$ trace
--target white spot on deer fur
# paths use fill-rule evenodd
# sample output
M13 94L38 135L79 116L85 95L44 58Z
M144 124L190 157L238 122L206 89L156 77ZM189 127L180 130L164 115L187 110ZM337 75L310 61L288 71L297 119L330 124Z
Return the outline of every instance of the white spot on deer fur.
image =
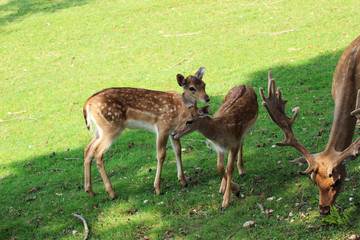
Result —
M110 112L107 113L110 117L112 113Z

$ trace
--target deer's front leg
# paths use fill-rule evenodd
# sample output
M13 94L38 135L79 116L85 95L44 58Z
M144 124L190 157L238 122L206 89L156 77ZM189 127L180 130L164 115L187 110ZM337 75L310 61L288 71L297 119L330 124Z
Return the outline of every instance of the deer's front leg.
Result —
M232 174L234 170L234 166L236 158L236 154L237 154L239 149L238 148L236 149L232 149L229 153L228 162L226 171L227 175L226 182L226 188L223 200L222 207L224 208L228 206L230 198L230 188L237 196L239 192L239 190L234 183L233 185L231 180Z
M221 183L219 191L220 194L224 194L226 189L226 173L224 165L224 152L217 152L217 166L218 170L223 177Z
M181 147L180 140L176 139L175 139L172 137L170 137L170 138L174 152L176 157L177 165L177 169L178 179L181 183L182 186L185 187L187 186L187 183L184 174L182 165L181 152Z
M162 167L165 159L166 153L166 145L168 140L168 136L167 134L159 133L157 135L157 161L158 159L156 175L154 185L155 191L158 196L161 192L160 188L161 178Z
M219 193L223 195L225 193L227 186L227 174L224 165L224 153L222 152L217 152L217 166L218 170L223 177L221 183L220 190L219 188ZM235 183L231 181L230 189L234 192L233 193L237 195L238 196L240 190L238 188Z

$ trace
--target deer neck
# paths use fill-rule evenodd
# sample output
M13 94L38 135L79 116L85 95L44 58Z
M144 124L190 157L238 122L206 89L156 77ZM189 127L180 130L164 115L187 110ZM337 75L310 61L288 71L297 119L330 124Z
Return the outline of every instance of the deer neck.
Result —
M349 54L347 49L342 56L335 70L332 87L332 94L334 98L335 104L334 118L326 150L334 150L339 152L345 150L351 143L357 118L350 116L350 112L355 108L357 90L360 86L360 79L359 74L356 74L356 65L353 59L353 65L350 58L355 57L354 54Z
M220 135L222 135L222 131L221 128L222 124L220 122L209 117L204 117L203 121L202 121L198 130L203 136L210 140L217 142Z

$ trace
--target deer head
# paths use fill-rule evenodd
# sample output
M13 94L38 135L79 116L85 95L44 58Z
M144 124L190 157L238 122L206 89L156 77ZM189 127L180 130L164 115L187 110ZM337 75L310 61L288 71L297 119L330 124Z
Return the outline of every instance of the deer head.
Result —
M176 129L172 134L172 136L176 139L178 139L193 132L197 130L201 127L202 121L203 118L209 116L210 114L210 106L205 106L200 108L197 108L196 104L194 105L182 110L182 111L179 115L179 123L176 128Z
M205 72L205 68L201 67L195 74L196 75L192 76L191 75L186 78L181 74L177 74L177 79L179 86L183 87L184 93L183 92L184 99L184 103L188 106L194 105L196 100L198 100L204 103L209 102L210 100L209 96L206 94L205 89L205 85L206 85L202 80L203 77Z
M319 212L322 214L328 214L330 211L330 207L335 201L340 191L341 187L346 175L345 167L343 161L349 157L355 157L359 154L360 142L360 138L343 151L337 151L334 146L336 137L342 134L349 134L346 131L350 132L351 137L354 130L354 126L345 125L333 126L328 145L325 151L317 154L311 154L295 137L292 130L292 125L299 112L299 107L293 109L294 114L290 119L285 113L285 106L288 100L282 100L280 87L275 93L275 79L272 78L271 71L269 71L268 80L268 98L265 97L263 89L260 87L260 94L263 100L262 105L265 107L271 118L275 123L283 132L285 136L285 140L276 144L280 146L292 146L304 156L290 162L308 164L307 170L299 173L303 175L311 174L311 179L317 186L319 190ZM348 69L348 77L354 76L355 54L352 53L347 64ZM351 114L351 116L355 115L359 120L360 116L360 89L357 95L357 101L355 109ZM335 118L340 118L335 109ZM343 116L343 118L350 118L350 112L348 116ZM338 123L336 120L334 124Z

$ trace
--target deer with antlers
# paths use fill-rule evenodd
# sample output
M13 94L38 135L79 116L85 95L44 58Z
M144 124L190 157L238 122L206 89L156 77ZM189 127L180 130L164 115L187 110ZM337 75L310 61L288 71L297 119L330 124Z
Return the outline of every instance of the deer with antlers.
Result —
M115 193L105 169L104 162L104 154L118 136L119 137L125 128L136 129L142 129L155 132L157 137L157 156L158 162L154 186L157 194L161 193L160 188L161 174L162 168L166 153L166 146L169 136L176 156L178 178L182 186L187 186L183 171L181 157L181 146L180 141L170 136L176 125L178 120L178 116L182 109L187 107L182 103L193 104L198 100L205 103L211 100L205 91L205 84L202 80L205 70L203 67L198 70L194 76L189 76L186 78L180 74L177 75L178 84L182 87L184 91L182 95L176 92L165 92L134 88L109 88L96 93L85 102L83 109L84 116L87 127L91 131L94 126L95 132L94 137L84 151L85 190L91 197L95 195L92 189L91 182L91 166L92 158L94 157L106 189L111 199L115 199Z
M272 78L271 71L269 71L268 82L268 97L266 98L262 88L260 88L260 94L263 100L262 104L266 109L274 123L282 130L285 136L285 140L277 145L282 146L292 146L301 153L303 157L293 160L294 163L299 163L308 164L306 171L299 173L304 175L311 174L311 180L319 187L319 212L322 214L328 214L338 195L346 175L346 171L343 162L347 159L353 159L359 154L360 142L360 138L351 144L352 139L356 122L355 114L358 119L360 116L360 95L357 93L360 87L360 36L347 47L339 61L334 74L332 86L332 93L335 103L334 119L326 149L322 153L312 154L295 138L292 129L292 125L299 112L299 107L293 109L294 114L290 119L285 112L285 105L288 100L282 100L280 87L275 93L275 79ZM355 108L356 98L357 103Z
M242 153L243 141L245 137L249 132L255 123L258 113L258 109L257 96L253 89L249 86L242 85L232 88L226 96L220 108L218 109L213 118L209 117L210 111L210 107L206 106L199 109L196 105L188 108L183 108L178 120L178 124L172 135L176 140L185 135L197 130L214 144L217 154L217 168L223 177L219 193L224 194L222 205L223 209L228 206L230 198L230 188L238 197L240 189L231 180L236 156L239 155L238 165L240 172L244 173L242 158ZM224 155L227 151L229 153L227 166L225 171L224 162Z

